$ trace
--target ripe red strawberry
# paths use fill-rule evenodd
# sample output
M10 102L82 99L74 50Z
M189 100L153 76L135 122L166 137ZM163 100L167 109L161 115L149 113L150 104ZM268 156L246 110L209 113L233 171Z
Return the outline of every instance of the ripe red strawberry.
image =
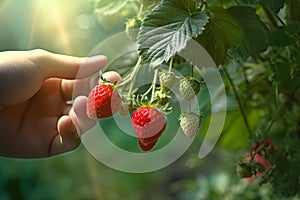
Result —
M131 119L133 128L138 138L140 146L143 150L147 151L151 149L155 144L165 129L166 127L166 120L164 114L152 107L148 106L144 106L139 108L133 113L133 114Z
M265 159L259 154L255 154L253 160L254 161L254 165L259 165L263 167L263 169L260 169L256 167L255 166L253 174L252 176L244 177L243 180L247 183L251 183L254 179L262 177L270 168L271 166L270 162L269 162ZM245 161L249 161L251 157L249 156L251 155L247 155L245 159Z
M266 138L262 140L257 142L253 145L251 150L255 153L257 153L261 155L265 155L266 156L271 154L274 148L274 146L270 138Z
M238 164L237 168L237 172L240 177L241 178L247 183L251 183L253 180L261 177L270 169L271 165L271 164L268 160L268 158L272 152L272 151L274 147L272 142L270 138L266 138L264 139L259 141L252 145L250 152L245 156L244 161Z
M114 84L108 83L100 83L99 85L95 86L88 96L87 109L87 115L91 118L106 118L111 116L116 113L119 109L122 101L120 95L114 89Z
M151 150L155 145L157 143L158 139L159 138L156 139L150 143L146 145L144 144L138 139L139 146L140 146L142 150L147 151Z

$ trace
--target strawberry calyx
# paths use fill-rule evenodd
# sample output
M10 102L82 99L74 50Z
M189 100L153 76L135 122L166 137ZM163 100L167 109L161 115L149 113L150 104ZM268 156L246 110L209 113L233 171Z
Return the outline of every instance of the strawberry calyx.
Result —
M117 81L113 82L113 83L108 80L101 75L99 80L98 83L98 84L102 85L100 84L104 84L110 86L115 90L117 87Z
M154 98L149 101L147 97L142 97L142 98L139 102L139 107L149 107L157 109L157 110L166 115L169 115L172 111L172 107L170 107L168 102L164 104L161 104L161 99L157 96L154 97Z

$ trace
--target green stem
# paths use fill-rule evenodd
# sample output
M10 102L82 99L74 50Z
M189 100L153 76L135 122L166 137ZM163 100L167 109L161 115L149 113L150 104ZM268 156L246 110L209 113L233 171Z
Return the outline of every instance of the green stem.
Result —
M277 30L279 27L275 19L273 14L269 10L264 7L263 8L263 9L269 21L272 25L275 30Z
M150 102L154 100L153 99L155 94L155 86L157 78L158 70L157 68L154 72L153 80L151 85L145 93L143 94L141 99L144 99L146 95L147 95L151 92L152 92L151 95L151 97Z
M133 87L136 77L137 74L139 70L141 65L140 64L142 59L141 58L140 56L138 60L138 61L135 67L133 73L132 71L133 76L132 77L132 81L131 81L129 90L128 94L129 98L132 92Z
M120 87L124 86L130 82L130 86L128 94L128 96L130 96L132 91L136 76L141 66L141 62L142 60L139 56L139 58L136 64L133 69L132 73L130 75L127 79L123 79L125 80L117 86Z
M149 102L152 102L154 98L155 94L155 91L156 87L155 89L158 74L158 70L157 68L154 72L154 75L152 84L152 88L151 101Z
M276 20L278 20L279 21L281 25L285 26L286 25L282 19L277 15L273 16L275 15L270 11L264 7L263 8L263 9L269 21L272 25L275 30L278 30L279 29L279 25L278 25ZM299 40L300 40L300 38L299 34L295 34L294 36Z
M168 71L171 72L172 71L173 61L173 57L172 57L169 64L169 68Z
M268 134L272 127L275 121L275 119L271 119L273 120L269 123L269 125L266 130L265 134Z
M137 17L141 17L142 16L143 6L144 6L141 2L140 6L137 16Z
M276 19L279 21L282 26L286 26L285 22L277 15L275 15ZM299 40L300 40L300 36L297 34L293 35Z
M230 76L228 72L225 67L223 67L225 74L232 88L237 101L240 109L241 115L242 113L243 120L245 124L247 130L250 136L251 134L252 136L252 132L249 124L247 119L246 112L243 106L242 101L234 84L233 81Z
M262 144L261 146L259 146L253 153L251 150L251 157L249 163L252 163L254 160L255 155L259 153L264 147Z
M282 19L277 15L274 16L278 19L277 20L282 24L280 25L286 26L286 25Z
M276 79L275 84L275 95L277 107L280 108L279 101L279 91L278 82Z

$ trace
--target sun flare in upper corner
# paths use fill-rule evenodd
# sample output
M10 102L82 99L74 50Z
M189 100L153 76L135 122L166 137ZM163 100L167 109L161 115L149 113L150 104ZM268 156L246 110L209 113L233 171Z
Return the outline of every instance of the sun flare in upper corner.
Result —
M30 30L28 42L28 47L34 47L34 43L36 38L42 39L46 41L50 39L52 40L51 43L58 47L67 54L72 54L71 42L70 37L71 39L71 33L68 27L68 23L70 15L69 10L66 6L66 4L61 1L55 0L49 1L33 0L31 9L30 18Z

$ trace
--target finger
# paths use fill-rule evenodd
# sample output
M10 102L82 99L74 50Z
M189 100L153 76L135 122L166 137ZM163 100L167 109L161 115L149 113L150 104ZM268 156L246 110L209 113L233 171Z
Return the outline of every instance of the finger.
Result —
M76 131L76 128L73 122L69 116L65 115L58 120L57 127L57 129L59 134L55 137L52 143L50 150L50 155L54 155L70 151L74 149L79 146L80 142L80 139Z
M72 109L72 105L70 104L66 104L66 105L62 113L64 114L62 115L68 115L71 109Z
M75 82L75 80L72 80L62 79L61 84L61 93L64 100L67 101L72 99L72 95Z
M120 74L114 71L110 71L106 72L102 75L103 77L104 78L112 83L117 82L117 83L121 81L121 77Z
M93 74L93 75L87 78L74 80L69 80L63 79L61 83L61 91L63 98L67 101L73 99L74 99L78 96L88 96L90 90L97 84L99 77L97 74Z
M98 71L105 66L106 61L106 57L102 55L84 58L81 58L72 56L57 54L42 50L32 50L29 59L35 63L45 77L45 79L51 77L71 79L78 78L83 78L88 76Z
M73 107L70 111L69 115L76 127L76 129L79 135L81 135L96 124L97 120L92 119L87 116L87 111L86 113L87 107L87 97L83 96L79 96L74 100Z
M66 101L81 95L88 96L88 94L92 88L93 88L98 84L99 78L98 74L93 74L93 75L89 77L84 79L74 80L69 80L63 79L61 83L62 96L63 96ZM121 78L120 74L114 71L110 71L103 73L103 77L109 81L113 83L114 82L120 82Z

